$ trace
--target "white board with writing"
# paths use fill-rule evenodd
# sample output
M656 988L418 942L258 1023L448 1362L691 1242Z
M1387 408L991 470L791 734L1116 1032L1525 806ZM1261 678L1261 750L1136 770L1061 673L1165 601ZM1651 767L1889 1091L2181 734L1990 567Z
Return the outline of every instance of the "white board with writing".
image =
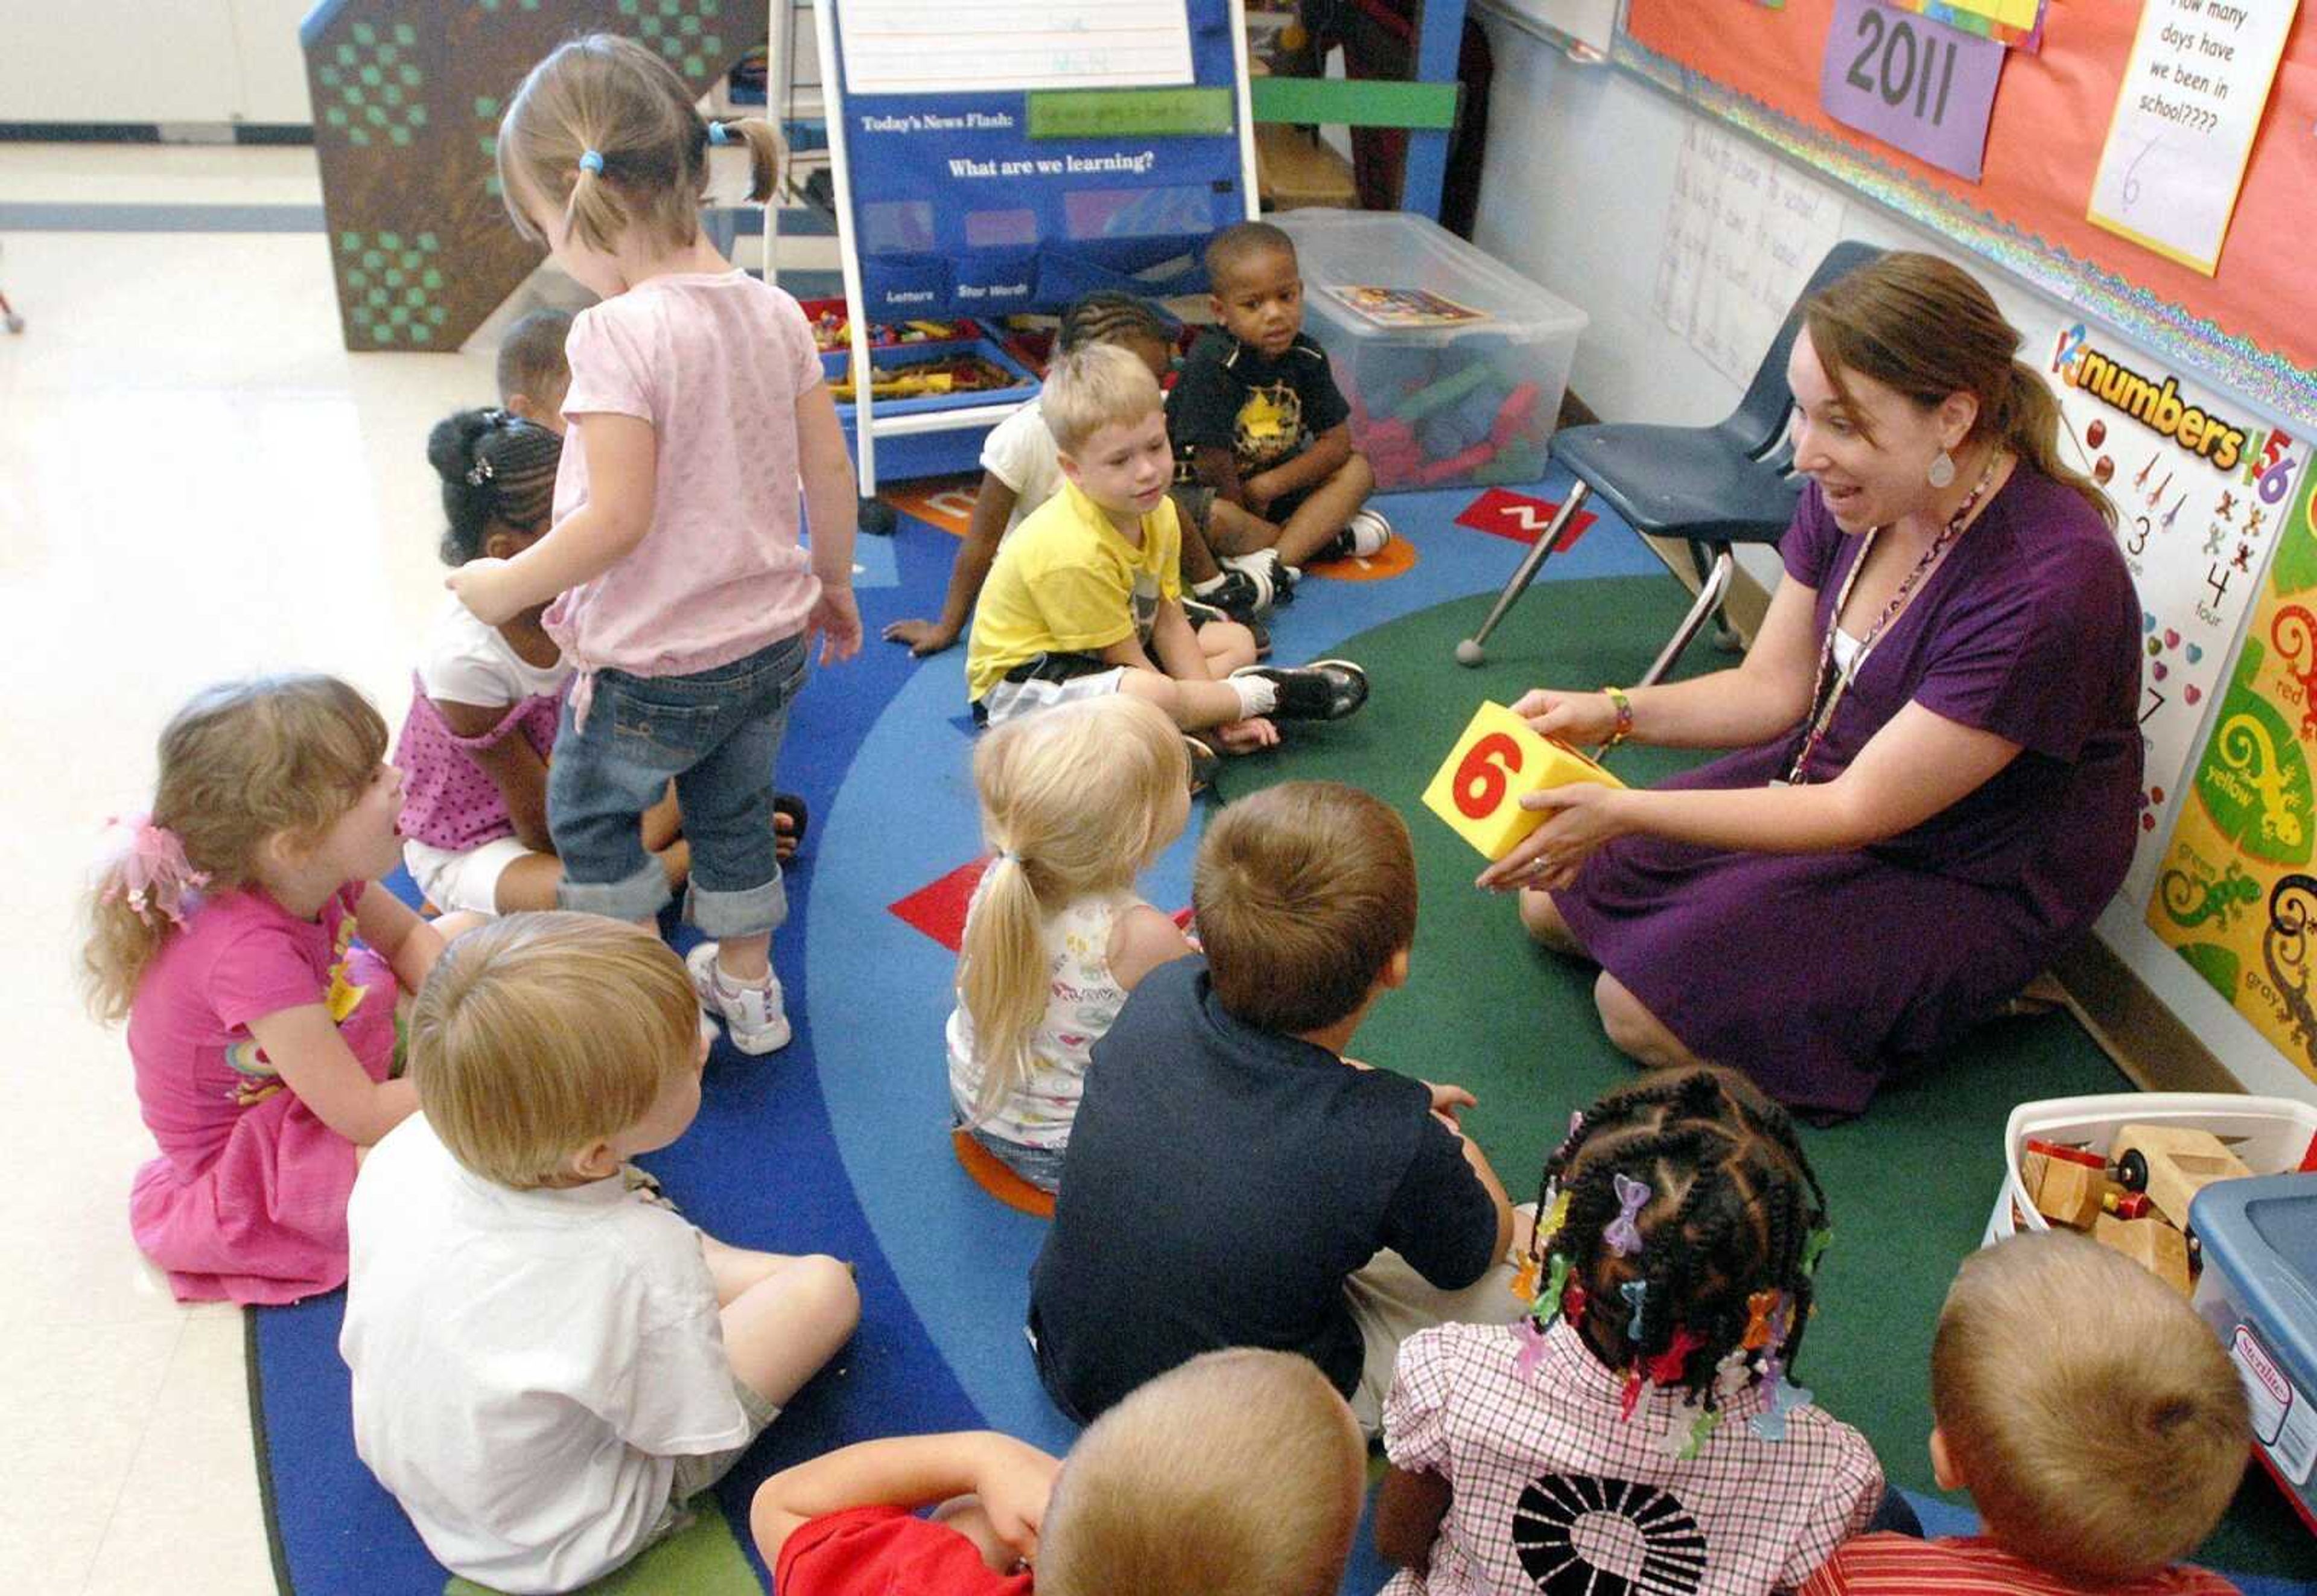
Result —
M1834 192L1739 137L1693 117L1684 137L1653 301L1657 315L1716 369L1740 385L1749 381L1821 256L1842 237L1845 206Z
M836 10L849 94L963 93L1040 89L1092 89L1190 84L1194 77L1186 0L1052 0L1033 4L1007 0L844 0Z
M2208 275L2214 274L2251 147L2298 0L2146 0L2087 211L2089 221Z

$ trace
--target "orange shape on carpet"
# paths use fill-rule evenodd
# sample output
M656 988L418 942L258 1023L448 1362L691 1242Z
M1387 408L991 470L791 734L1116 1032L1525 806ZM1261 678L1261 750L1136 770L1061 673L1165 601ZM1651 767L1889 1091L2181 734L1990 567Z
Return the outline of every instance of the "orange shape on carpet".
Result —
M1304 568L1305 574L1332 580L1362 582L1384 580L1395 578L1413 568L1418 558L1413 546L1406 537L1396 535L1373 556L1308 563Z
M969 1177L988 1194L1013 1209L1038 1218L1051 1220L1056 1197L1030 1183L1002 1162L962 1129L953 1132L953 1143L958 1161Z
M897 510L961 538L967 533L979 484L977 474L912 481L906 489L890 489L880 491L879 498Z

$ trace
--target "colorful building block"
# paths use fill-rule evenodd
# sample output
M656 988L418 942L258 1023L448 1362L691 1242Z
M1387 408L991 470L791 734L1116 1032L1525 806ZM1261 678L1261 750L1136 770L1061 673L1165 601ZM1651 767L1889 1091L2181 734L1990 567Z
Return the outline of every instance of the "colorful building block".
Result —
M1580 780L1619 787L1624 784L1592 759L1559 741L1540 736L1508 708L1492 702L1483 703L1425 791L1422 802L1490 861L1501 858L1546 819L1545 813L1524 809L1518 801L1528 794Z

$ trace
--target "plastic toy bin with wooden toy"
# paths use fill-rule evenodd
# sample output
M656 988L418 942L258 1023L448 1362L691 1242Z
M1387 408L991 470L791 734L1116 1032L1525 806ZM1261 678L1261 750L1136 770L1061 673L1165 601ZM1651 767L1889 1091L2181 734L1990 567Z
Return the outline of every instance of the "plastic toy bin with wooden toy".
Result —
M2214 1094L2125 1093L2025 1103L2012 1111L2006 1133L2006 1174L1983 1239L1990 1246L2021 1231L2074 1228L2139 1261L2189 1300L2231 1352L2253 1410L2258 1455L2313 1530L2317 1530L2317 1107L2294 1099Z
M1305 329L1327 351L1351 409L1352 437L1385 491L1534 481L1542 478L1578 341L1588 316L1431 221L1409 213L1303 209L1271 218L1294 239L1304 286Z

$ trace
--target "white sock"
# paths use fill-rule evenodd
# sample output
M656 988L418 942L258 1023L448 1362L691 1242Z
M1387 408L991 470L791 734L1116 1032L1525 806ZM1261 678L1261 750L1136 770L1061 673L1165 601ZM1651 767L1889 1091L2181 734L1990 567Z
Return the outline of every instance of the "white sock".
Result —
M1278 687L1275 682L1266 677L1247 676L1228 677L1225 684L1235 691L1240 701L1240 719L1266 715L1275 708L1278 701Z
M720 990L728 994L735 996L752 991L765 991L770 990L772 980L769 971L765 976L753 982L745 979L726 969L719 960L714 965L714 972Z
M1191 583L1191 591L1195 595L1203 595L1215 590L1225 582L1225 573L1219 571L1217 575L1206 579Z

